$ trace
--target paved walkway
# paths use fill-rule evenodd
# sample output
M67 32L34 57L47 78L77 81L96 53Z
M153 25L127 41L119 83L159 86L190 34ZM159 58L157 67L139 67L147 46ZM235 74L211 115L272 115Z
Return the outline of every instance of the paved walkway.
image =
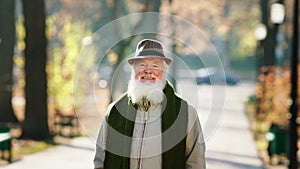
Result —
M64 145L58 146L36 153L22 157L21 159L10 164L5 166L0 166L1 169L91 169L93 168L94 146L92 142L89 138L84 137L80 138L76 138L71 141L68 145Z
M189 95L186 97L191 98L190 102L196 107L198 106L198 113L201 120L204 132L207 150L206 153L207 165L207 169L264 169L263 163L259 156L248 120L244 110L244 103L250 95L254 93L254 85L250 83L241 83L236 86L228 86L224 88L223 86L216 86L202 85L198 86L198 96L193 95ZM219 120L213 120L212 125L218 124L213 133L209 130L205 130L207 126L207 119L214 113L218 113L223 111ZM224 97L223 92L225 92L225 102L221 101ZM192 88L192 86L185 85L184 88ZM198 103L193 103L194 100L198 100ZM216 101L216 105L213 101L212 100ZM224 103L224 106L221 104Z
M225 107L219 126L216 131L207 141L207 169L216 169L220 168L225 169L264 169L263 164L261 159L259 158L253 135L249 125L249 122L244 111L244 102L251 93L251 86L242 83L239 87L226 87L226 100Z
M253 136L250 130L249 124L243 109L243 103L247 95L252 92L248 90L254 86L241 85L236 87L226 87L226 105L225 110L220 121L220 125L212 135L206 139L207 149L207 169L264 169L262 162L258 156L254 141ZM93 168L94 146L93 142L88 138L82 137L84 138L76 138L68 145L51 148L47 150L23 157L21 160L13 162L14 163L4 166L0 166L3 169L55 169L89 169ZM208 86L203 86L199 88L199 92L206 92L209 90ZM199 101L205 104L206 97ZM205 108L200 106L200 111Z

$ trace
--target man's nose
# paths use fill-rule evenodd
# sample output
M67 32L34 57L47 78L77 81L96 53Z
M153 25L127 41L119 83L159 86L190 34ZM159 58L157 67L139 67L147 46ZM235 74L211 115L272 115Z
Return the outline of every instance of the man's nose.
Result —
M151 74L152 72L151 68L147 67L148 68L145 68L144 72L148 74Z

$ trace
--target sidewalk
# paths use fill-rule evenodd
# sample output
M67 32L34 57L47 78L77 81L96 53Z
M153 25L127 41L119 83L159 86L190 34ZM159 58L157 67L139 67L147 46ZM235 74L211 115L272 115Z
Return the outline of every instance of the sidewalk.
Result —
M225 109L222 116L220 124L215 133L206 141L207 147L207 169L216 169L220 168L225 169L264 169L262 161L259 157L252 132L250 128L249 122L244 111L244 106L243 101L246 101L245 98L248 94L243 91L243 88L227 88L225 93L231 93L226 95L226 102Z
M89 138L85 137L80 138L75 138L69 143L71 144L58 146L48 149L44 151L25 156L18 161L14 161L14 162L5 166L0 166L1 169L59 169L93 169L94 148L94 144Z
M240 85L236 87L226 87L226 101L225 110L220 120L219 126L211 136L207 138L206 143L207 150L206 154L207 160L207 169L264 169L263 164L258 154L250 127L244 111L243 101L247 97L252 86L246 86ZM70 144L58 146L30 155L28 155L17 161L5 166L0 166L3 169L41 169L39 168L48 169L93 169L94 146L93 142L87 137L73 139ZM207 109L206 101L210 99L204 97L201 101L199 113L203 110ZM198 88L200 93L206 92L210 89L206 86Z
M244 111L244 103L247 99L249 95L253 94L254 86L251 84L245 83L244 85L243 83L236 86L227 86L225 92L225 107L214 105L212 106L217 107L216 111L220 111L224 107L223 112L219 122L219 126L216 128L215 132L206 138L206 145L207 149L206 153L207 165L207 169L264 169L263 163L259 156L255 143L253 135L250 126L249 122ZM200 99L200 110L198 110L198 114L204 113L210 110L208 101L213 99L209 95ZM211 93L213 89L208 86L199 86L199 94ZM218 95L213 97L218 97Z

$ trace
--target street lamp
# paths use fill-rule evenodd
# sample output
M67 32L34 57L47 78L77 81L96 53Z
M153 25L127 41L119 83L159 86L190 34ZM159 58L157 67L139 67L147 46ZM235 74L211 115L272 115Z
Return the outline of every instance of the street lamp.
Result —
M266 38L267 34L267 29L265 25L261 23L257 25L254 31L254 35L257 41L260 41Z
M254 36L257 42L256 55L256 68L258 73L260 70L261 65L264 65L263 61L263 57L264 53L262 46L261 41L265 39L267 35L267 29L265 25L261 23L259 24L255 27L254 34Z
M276 60L277 61L276 51L277 41L277 37L279 25L283 23L284 22L285 14L285 8L283 4L283 0L281 0L275 3L271 4L270 9L270 20L273 25L272 33L271 34L273 35L272 40L272 52L271 50L272 58L273 56Z
M272 23L275 24L282 24L284 20L285 14L285 8L283 4L279 3L274 3L271 5L270 18Z
M276 3L273 3L270 7L270 20L273 25L273 32L274 30L273 39L272 54L275 59L275 63L277 63L279 67L280 65L281 67L280 54L278 52L282 52L282 50L281 48L277 48L278 45L277 44L279 43L278 32L279 25L283 23L284 22L285 14L285 6L281 3L283 3L283 0L281 0ZM276 50L277 52L275 52Z

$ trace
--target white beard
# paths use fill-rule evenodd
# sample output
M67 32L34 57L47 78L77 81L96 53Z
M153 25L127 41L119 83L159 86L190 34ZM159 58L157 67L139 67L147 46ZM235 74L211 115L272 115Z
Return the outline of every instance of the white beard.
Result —
M166 84L166 81L164 77L162 80L156 80L154 84L149 82L145 82L143 83L138 80L134 79L134 77L130 79L128 87L128 94L131 99L133 103L137 103L137 104L141 103L143 98L145 98L149 101L150 101L151 106L162 102L164 98L164 95L163 90Z

